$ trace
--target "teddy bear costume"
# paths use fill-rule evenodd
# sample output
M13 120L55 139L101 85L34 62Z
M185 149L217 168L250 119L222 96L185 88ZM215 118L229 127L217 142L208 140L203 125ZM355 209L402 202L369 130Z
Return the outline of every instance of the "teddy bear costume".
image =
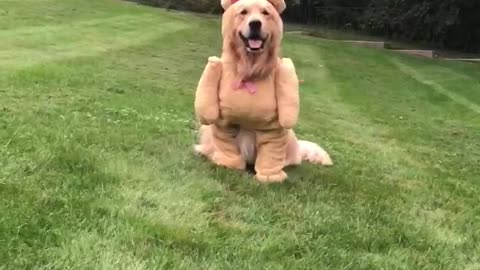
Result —
M283 169L286 165L286 153L289 140L296 139L292 129L296 124L299 113L299 83L293 62L286 58L282 59L278 58L272 72L262 78L251 80L245 80L238 72L235 60L231 55L225 53L225 46L229 46L225 40L225 16L229 16L230 9L238 1L222 0L222 5L225 9L223 30L224 40L224 51L221 58L211 56L199 82L196 94L195 109L199 121L204 125L210 125L213 136L214 152L211 158L215 164L233 169L244 170L246 166L246 162L242 156L235 140L240 129L250 130L255 133L257 155L255 163L256 177L259 181L270 182L284 181L287 177ZM285 8L285 2L281 0L268 0L280 14Z

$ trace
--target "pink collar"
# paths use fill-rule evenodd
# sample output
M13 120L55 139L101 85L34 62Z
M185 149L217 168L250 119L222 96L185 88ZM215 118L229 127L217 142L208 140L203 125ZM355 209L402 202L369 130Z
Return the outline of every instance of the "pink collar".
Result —
M240 0L231 0L231 4L234 4Z
M257 88L255 84L252 82L242 80L233 84L235 85L233 86L234 90L245 90L249 92L250 94L254 94L257 92Z

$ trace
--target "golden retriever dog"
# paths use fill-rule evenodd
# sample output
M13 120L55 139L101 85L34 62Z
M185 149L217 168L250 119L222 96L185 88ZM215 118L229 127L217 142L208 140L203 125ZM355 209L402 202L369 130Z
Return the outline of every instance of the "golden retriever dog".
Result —
M223 47L221 61L227 63L233 63L236 73L246 81L260 80L269 76L274 72L281 61L280 52L283 33L283 23L280 15L286 7L284 0L222 0L221 3L225 10L222 19L222 25ZM327 166L332 165L332 161L328 153L321 147L313 142L298 140L293 130L289 130L285 167L300 164L304 161ZM236 139L237 146L244 159L251 165L255 164L257 152L255 132L240 126ZM213 155L215 148L213 141L212 127L208 125L202 125L199 130L199 142L195 147L196 152L209 158Z

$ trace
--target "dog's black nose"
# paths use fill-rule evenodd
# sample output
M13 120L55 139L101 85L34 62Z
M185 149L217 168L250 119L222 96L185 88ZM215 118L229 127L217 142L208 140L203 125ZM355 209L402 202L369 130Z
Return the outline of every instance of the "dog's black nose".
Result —
M258 32L260 31L262 26L262 22L258 20L252 20L254 21L250 21L249 24L250 30L253 32Z

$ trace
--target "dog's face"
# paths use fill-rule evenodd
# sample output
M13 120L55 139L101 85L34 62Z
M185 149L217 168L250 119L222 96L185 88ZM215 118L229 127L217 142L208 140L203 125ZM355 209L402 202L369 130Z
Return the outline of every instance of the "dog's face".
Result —
M227 9L224 15L224 22L223 29L224 35L231 35L230 38L237 48L242 48L249 54L260 54L272 47L279 46L282 37L283 25L279 9L269 1L265 0L239 0Z

